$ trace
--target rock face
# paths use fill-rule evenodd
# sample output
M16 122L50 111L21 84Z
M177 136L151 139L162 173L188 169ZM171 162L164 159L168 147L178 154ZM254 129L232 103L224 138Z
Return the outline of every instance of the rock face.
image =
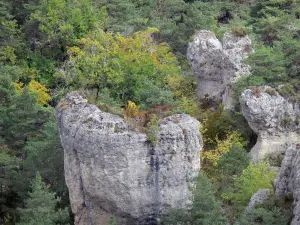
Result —
M197 78L198 92L198 96L202 99L208 98L224 104L225 108L231 108L233 105L233 96L232 85L236 80L242 76L246 76L250 75L249 66L248 66L241 62L248 54L254 50L251 47L251 41L247 35L243 36L236 36L231 32L227 32L224 34L223 43L218 40L213 32L205 30L202 30L196 34L193 41L189 43L187 54L187 58Z
M118 116L103 112L94 105L89 104L76 92L72 92L57 106L56 117L59 122L61 139L64 150L65 170L66 181L69 191L72 210L75 216L75 224L82 225L106 225L111 216L115 217L119 224L157 224L157 219L159 215L166 212L171 208L183 208L188 206L192 199L192 191L195 187L196 181L200 168L200 150L202 146L202 141L199 131L200 122L187 115L175 115L162 119L159 123L158 144L154 147L147 139L147 135L132 130L129 123Z
M261 189L258 191L254 194L253 194L247 207L245 210L245 212L255 209L255 206L259 205L263 203L269 198L270 194L270 189Z
M293 211L294 217L290 225L300 225L300 143L290 143L287 147L286 155L282 162L281 168L278 176L275 181L276 191L276 198L280 199L284 198L293 199Z
M300 107L299 103L290 102L289 100L283 97L274 89L267 86L256 88L248 89L243 92L240 98L240 102L243 115L247 120L249 125L258 136L257 144L252 148L251 153L253 161L256 162L261 160L270 153L278 154L285 151L284 147L287 142L300 141Z

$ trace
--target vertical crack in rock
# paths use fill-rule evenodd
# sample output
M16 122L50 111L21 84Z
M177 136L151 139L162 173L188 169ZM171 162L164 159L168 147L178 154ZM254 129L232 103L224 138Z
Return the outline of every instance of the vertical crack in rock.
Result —
M196 181L200 168L200 151L202 147L202 142L199 130L200 124L196 119L184 114L167 117L158 122L160 130L157 135L158 145L151 146L145 134L132 130L127 122L121 117L100 111L95 105L91 105L76 92L72 92L67 95L64 101L57 106L56 116L59 123L61 143L64 149L65 175L70 197L71 207L75 217L75 225L108 225L111 215L117 219L118 224L127 225L156 225L160 216L173 208L179 209L189 207L193 197L192 187L196 186Z
M160 169L159 154L154 150L153 149L154 154L152 156L151 154L150 164L151 170L154 175L153 184L152 199L153 197L153 209L151 221L149 225L157 225L157 221L160 213L160 186L159 181L160 173Z

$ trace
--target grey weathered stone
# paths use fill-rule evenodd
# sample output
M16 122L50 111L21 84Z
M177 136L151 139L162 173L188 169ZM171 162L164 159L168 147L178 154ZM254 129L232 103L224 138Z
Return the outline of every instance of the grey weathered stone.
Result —
M236 82L241 77L250 75L249 66L243 63L241 60L247 57L248 53L254 51L251 47L251 41L247 35L243 36L236 36L231 32L227 32L224 34L223 43L218 40L213 32L205 30L201 30L195 35L193 41L189 43L187 54L187 58L192 67L193 71L197 78L198 92L198 96L202 99L208 98L224 104L225 108L230 108L234 105L233 100L232 84Z
M159 121L158 143L154 148L147 139L145 134L134 131L128 122L119 116L103 112L94 105L89 104L76 92L71 92L57 107L56 116L59 123L61 141L64 149L65 171L66 182L69 190L71 206L75 217L75 224L82 225L107 225L110 216L115 216L120 224L155 224L159 215L166 212L171 208L184 208L190 205L192 198L192 191L195 187L195 181L200 169L200 150L202 146L202 141L199 131L200 124L196 119L184 114L167 117Z
M256 162L262 160L267 154L278 154L285 151L284 145L291 141L299 141L300 139L299 132L300 134L300 108L299 103L292 102L282 96L274 89L267 86L263 86L245 90L240 97L240 102L243 115L247 120L249 125L258 136L256 145L252 148L251 153L253 161Z
M276 192L275 193L277 199L281 199L286 198L293 200L293 211L294 217L290 225L300 225L300 143L291 143L286 146L287 149L285 157L282 162L281 168L275 181Z
M247 207L245 210L245 212L255 209L256 206L261 204L265 202L270 196L270 189L262 189L258 190L255 194L253 194Z

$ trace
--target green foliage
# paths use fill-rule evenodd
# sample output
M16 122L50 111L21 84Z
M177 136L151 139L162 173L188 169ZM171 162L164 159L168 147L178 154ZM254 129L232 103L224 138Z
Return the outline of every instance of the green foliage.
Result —
M56 191L58 195L62 196L67 194L67 188L65 184L64 173L63 150L61 145L58 131L58 127L54 118L52 116L44 125L37 137L33 140L28 141L25 147L26 154L27 156L23 164L24 171L20 174L27 177L33 177L36 171L40 172L41 176L45 177L46 184L51 184L51 188Z
M111 216L109 220L109 225L117 225L117 222L115 217Z
M36 10L30 15L29 25L29 32L34 35L32 46L34 52L40 49L43 53L41 54L46 54L47 48L55 48L56 52L52 52L52 54L61 54L60 49L65 47L69 44L72 44L77 38L81 38L90 30L96 27L97 23L103 19L98 13L91 5L90 1L86 0L41 0L38 5Z
M11 14L9 8L10 10L9 4L5 1L1 0L0 3L0 24L1 28L0 39L0 64L5 64L14 65L16 62L17 54L16 50L20 53L22 47L24 47L24 43L22 39L21 31L16 22Z
M134 100L137 111L129 120L134 125L147 134L150 141L155 145L159 119L175 111L190 114L203 122L205 150L211 161L207 164L203 163L203 167L213 179L214 184L218 191L216 196L225 195L225 212L233 205L233 210L246 204L247 199L257 186L267 186L259 181L267 181L265 177L258 179L257 165L245 169L249 161L248 155L237 139L231 138L236 131L246 140L250 139L245 121L240 113L228 113L221 107L213 111L202 112L196 94L196 81L185 58L186 46L196 31L202 29L213 30L220 39L225 30L231 30L238 36L249 34L256 50L244 61L251 66L252 76L240 79L235 85L235 92L237 96L247 87L263 85L267 84L273 87L283 84L276 91L293 101L299 101L300 47L300 8L299 0L263 0L259 1L245 0L194 1L186 0L10 0L0 0L0 178L1 186L0 199L1 215L0 224L14 224L17 217L15 209L22 205L29 187L29 181L38 170L57 195L67 199L63 175L62 151L56 126L50 106L54 106L56 101L68 91L76 89L82 89L92 103L96 103L102 110L121 115L121 107ZM203 178L192 209L174 214L173 223L192 224L221 224L219 205L214 198L208 181ZM275 217L276 209L261 207L248 218L242 218L241 224L252 224L285 223L281 216ZM292 121L287 116L282 122L288 125ZM14 82L19 82L19 92L15 90ZM296 117L295 124L299 124L300 119ZM45 216L44 224L51 217ZM279 161L276 157L273 161L278 165ZM46 108L41 106L50 103ZM67 200L60 204L67 204Z
M283 214L279 208L274 207L270 209L261 207L259 207L255 209L248 212L243 215L241 219L240 218L236 224L241 225L288 225L289 223L289 218Z
M299 95L300 91L300 80L294 79L292 80L290 80L289 83L287 83L276 88L278 89L276 89L279 93L279 94L287 98L292 101L299 101L300 99Z
M243 210L247 206L252 195L260 189L268 188L271 189L273 188L273 183L275 178L276 172L272 169L268 163L260 162L261 163L254 164L250 163L248 167L244 170L240 176L235 176L234 181L233 190L229 192L222 195L223 198L231 201L238 210Z
M9 221L15 219L15 215L16 213L14 209L15 207L15 201L14 194L12 190L12 186L14 185L15 177L18 168L20 163L19 159L15 157L10 155L10 151L4 143L2 139L0 137L0 194L0 224L4 224Z
M18 94L16 92L14 86L12 82L17 79L20 74L20 70L15 67L0 66L0 70L2 71L0 78L1 82L0 83L1 106L0 107L0 134L1 136L9 147L20 152L24 146L27 141L34 136L39 129L42 124L47 120L49 114L46 109L37 104L36 96L28 92L26 88Z
M216 168L214 168L215 180L215 184L214 182L215 187L217 190L217 194L219 197L224 193L229 192L232 187L234 183L234 177L240 175L244 169L246 169L250 162L250 158L249 153L247 153L245 149L238 145L234 144L233 144L230 150L222 155L218 161Z
M182 113L183 112L192 116L200 120L201 116L202 116L202 112L203 112L199 105L199 103L197 97L182 97L178 102L175 108L175 111Z
M151 117L150 121L147 123L146 130L146 134L148 139L154 147L156 145L158 140L157 139L157 135L160 130L158 126L159 119L157 118L155 114L154 113Z
M232 127L228 124L232 123L230 122L231 118L229 112L225 111L223 106L221 104L214 112L209 109L205 110L204 117L202 123L201 130L203 134L205 147L209 149L214 149L217 145L217 139L222 140L224 140L228 134L232 131Z
M271 83L271 82L286 81L287 78L284 55L280 47L262 47L257 50L254 53L250 53L248 58L245 60L251 67L251 72L253 76L263 77L264 78L266 82Z
M250 161L250 157L246 150L242 148L243 147L234 143L231 148L228 152L224 153L218 161L217 170L221 173L224 178L232 179L234 175L238 175L241 174L244 169L248 166Z
M216 17L218 10L218 5L198 1L190 4L182 0L169 0L157 1L153 0L149 1L143 0L107 0L102 2L98 5L107 7L108 17L106 28L111 31L119 32L127 36L132 34L137 31L145 29L148 27L156 27L161 31L156 37L161 41L168 42L180 58L183 58L185 53L189 38L194 34L195 30L200 29L216 29Z
M264 44L272 46L275 42L281 40L283 36L285 36L287 31L291 33L296 31L289 30L289 26L295 25L296 20L295 11L293 11L297 8L297 1L285 0L263 0L261 1L256 1L256 3L252 5L251 9L252 23L254 28L254 32L258 34L260 38L264 43Z
M10 100L12 104L6 107L0 107L0 118L1 116L0 125L0 134L6 142L9 147L19 152L23 148L27 141L34 137L34 136L40 128L46 121L50 113L44 108L38 105L35 96L31 94L25 89L22 93L14 95Z
M201 157L202 161L203 169L208 173L209 177L214 178L219 176L218 171L216 171L216 168L221 157L228 152L233 148L233 146L237 147L242 148L246 145L246 143L238 132L234 132L228 135L222 140L220 140L216 137L215 141L217 142L217 146L213 149L207 149L205 148L201 153Z
M286 35L282 42L282 48L285 56L287 71L289 77L296 79L295 78L299 80L300 74L300 49L299 36L296 38L291 38L290 36Z
M288 74L286 66L286 58L281 45L277 45L272 47L268 47L260 46L254 53L250 53L248 59L247 57L244 61L251 66L251 71L252 75L241 79L234 85L234 88L236 96L239 97L243 90L255 86L260 86L266 84L275 87L283 83L288 81Z
M195 191L193 204L190 210L185 211L181 210L174 210L169 213L163 220L163 225L212 225L210 224L219 225L226 224L226 220L221 214L221 204L215 199L212 187L210 181L206 175L202 173L200 173L197 184L197 188Z
M82 39L77 42L79 46L71 47L68 51L70 59L66 63L63 71L57 75L68 85L76 88L93 89L93 87L99 94L103 88L109 88L111 96L125 103L130 100L140 104L144 104L145 107L157 104L165 104L172 99L172 94L165 83L168 76L180 74L180 68L176 59L171 52L167 44L164 43L156 44L151 37L158 29L150 28L145 31L136 33L130 37L125 37L118 34L114 36L112 33L106 33L102 30L98 30L94 32L87 38Z
M252 86L256 86L268 84L274 87L280 84L288 82L289 79L297 77L299 73L299 54L297 49L299 48L299 26L300 22L299 17L299 2L296 0L263 0L261 1L256 1L251 6L250 16L247 20L249 25L253 28L254 36L256 43L255 52L250 54L248 59L244 61L251 66L251 69L253 76L240 80L235 88L237 96L246 88Z
M15 94L15 88L13 84L13 81L17 80L19 78L20 74L20 72L18 68L17 67L5 66L0 65L0 104L0 108L2 111L4 106L5 107L11 104L12 104L12 99Z
M47 225L64 224L68 224L69 217L67 209L62 210L60 209L56 210L56 206L60 201L60 199L55 197L55 193L50 192L48 187L42 180L42 178L38 172L36 176L31 185L32 190L29 194L29 198L25 202L25 208L19 209L20 213L20 222L16 225Z
M172 104L174 101L173 97L173 93L166 87L160 87L160 85L158 85L148 80L144 80L142 83L142 88L135 91L134 95L134 99L136 99L136 101L140 103L142 109L146 109L155 106Z

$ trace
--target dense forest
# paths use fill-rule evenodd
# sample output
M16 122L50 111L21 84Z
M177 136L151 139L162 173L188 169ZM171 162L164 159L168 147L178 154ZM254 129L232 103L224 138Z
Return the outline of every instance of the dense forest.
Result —
M267 203L247 213L243 213L252 195L261 188L272 188L275 172L270 165L277 165L281 159L274 158L255 164L251 163L248 152L253 145L254 135L241 114L238 105L235 111L226 111L221 105L212 111L205 101L199 101L196 94L196 80L186 59L186 49L196 31L204 29L214 31L219 40L228 29L238 36L249 35L255 50L245 61L251 68L252 76L241 79L234 87L237 99L244 88L268 84L271 88L285 83L279 94L298 100L300 90L300 0L294 0L157 0L0 0L0 189L0 224L38 225L73 224L69 203L68 189L65 184L63 152L53 109L68 92L78 90L92 103L96 104L101 110L122 116L129 121L136 116L142 117L138 128L146 132L151 142L155 143L156 124L160 118L175 113L186 113L200 120L205 146L201 154L202 167L193 205L188 211L174 210L162 219L163 224L216 224L251 224L278 225L289 224L291 213L288 201L277 201L273 198Z

